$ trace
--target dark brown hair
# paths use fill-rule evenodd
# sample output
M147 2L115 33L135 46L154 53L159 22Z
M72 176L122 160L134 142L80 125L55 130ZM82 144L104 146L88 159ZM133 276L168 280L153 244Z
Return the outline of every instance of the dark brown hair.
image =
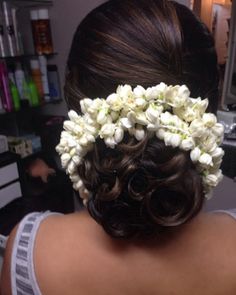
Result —
M97 141L93 150L86 155L83 164L78 167L78 171L83 181L85 186L92 194L88 203L88 209L91 215L97 222L101 224L107 233L116 238L146 237L156 235L171 227L183 224L195 216L202 207L204 197L203 188L200 175L196 170L187 152L180 151L179 149L165 146L164 142L154 137L149 138L148 136L140 142L126 134L124 141L114 149L108 148L102 140Z
M79 100L85 97L105 97L116 89L119 84L129 84L134 87L138 85L145 87L154 86L162 82L170 85L185 84L190 88L192 97L209 98L210 103L209 110L215 113L218 103L218 76L217 57L212 36L206 26L186 7L177 3L165 0L112 0L107 2L90 12L81 23L75 33L68 60L68 69L65 87L65 95L70 109L80 110Z
M65 87L65 94L69 108L80 112L80 99L87 97L93 98L104 97L114 92L119 84L129 84L134 87L138 85L145 87L154 86L162 82L169 85L186 84L191 91L192 97L209 97L209 111L216 112L218 102L218 73L216 53L212 36L206 26L186 7L171 1L161 0L111 0L93 10L82 22L75 33L68 61L68 68ZM125 140L114 149L107 148L102 140L96 141L93 151L87 154L82 165L78 166L78 171L86 187L92 194L88 204L88 209L90 213L112 237L126 238L161 233L164 229L185 223L198 213L202 206L204 197L201 179L190 160L189 153L167 147L159 139L146 137L141 143L126 135Z

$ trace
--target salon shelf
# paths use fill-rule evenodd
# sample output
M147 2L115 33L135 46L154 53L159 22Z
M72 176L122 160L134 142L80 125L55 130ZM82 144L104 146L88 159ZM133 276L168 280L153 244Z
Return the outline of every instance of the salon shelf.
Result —
M15 62L17 60L22 60L27 59L36 58L40 56L39 54L25 54L21 55L13 56L0 57L0 60L11 61ZM41 54L44 56L48 58L51 58L59 54L56 52L49 54Z
M43 103L37 106L27 106L23 107L17 111L12 111L8 112L6 111L0 112L0 116L15 115L29 112L30 111L38 110L43 107L47 105L49 105L53 104L53 105L61 103L63 99L58 99L56 100L52 100L47 102L43 102Z
M51 6L53 5L53 1L49 0L4 0L6 1L13 4L17 7L22 8L20 7L25 8L29 7L29 8L33 7L44 6ZM0 0L0 2L3 2L3 0Z

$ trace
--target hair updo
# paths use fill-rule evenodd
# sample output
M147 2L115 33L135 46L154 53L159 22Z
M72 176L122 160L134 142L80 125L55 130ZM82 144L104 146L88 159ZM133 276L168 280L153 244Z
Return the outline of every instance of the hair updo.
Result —
M192 97L208 97L209 101L208 111L216 112L218 101L218 86L219 78L218 74L217 57L212 36L206 26L186 7L171 1L163 0L112 0L103 4L89 13L79 26L75 33L68 60L65 88L65 95L69 108L80 113L80 100L86 97L94 98L99 97L106 97L115 91L119 84L128 84L134 87L141 84L145 89L163 82L169 85L180 85L185 84L190 89ZM88 209L92 217L101 224L107 233L114 237L127 238L156 234L162 232L167 228L183 224L195 216L202 207L204 196L201 178L190 159L189 153L167 146L161 141L156 138L146 137L141 143L126 135L124 141L113 149L108 148L102 140L97 140L92 151L85 156L84 161L78 168L79 174L86 187L92 194L88 204Z
M196 215L202 207L204 196L201 177L195 168L188 153L175 148L165 146L164 142L155 137L149 138L148 136L140 142L126 134L124 141L117 145L115 149L108 148L102 140L97 141L93 150L86 155L83 162L78 168L79 174L85 186L92 194L88 202L88 209L91 215L98 223L102 225L106 232L113 237L119 238L142 237L157 234L170 227L181 225Z

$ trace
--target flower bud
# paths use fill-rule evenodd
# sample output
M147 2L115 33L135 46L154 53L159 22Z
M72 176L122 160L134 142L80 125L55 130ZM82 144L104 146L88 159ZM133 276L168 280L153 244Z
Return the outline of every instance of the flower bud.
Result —
M166 132L164 129L161 128L157 130L156 135L159 139L163 140Z
M217 120L214 114L208 113L204 113L202 118L203 122L203 124L207 127L213 127L217 122Z
M71 159L71 158L70 154L66 153L65 153L61 155L61 163L63 168L66 168Z
M135 87L133 91L135 98L143 98L145 96L146 92L146 91L142 86L138 85L139 86Z
M81 160L81 159L78 155L74 155L72 158L72 160L75 164L77 166L80 164Z
M218 147L211 153L211 156L214 158L219 158L223 157L224 153L224 150L222 148Z
M77 121L79 117L77 113L73 110L70 110L68 114L68 118L69 117L71 121L76 122Z
M123 128L119 127L115 130L114 140L115 138L116 143L118 143L122 141L124 136L124 132Z
M76 126L74 122L67 120L68 121L64 121L64 129L68 131L73 132L75 127Z
M180 148L186 151L191 150L192 150L195 144L194 143L193 139L190 137L191 138L187 138L183 140L182 141L180 145Z
M195 147L190 153L190 157L193 163L197 162L199 159L201 155L201 150L197 147Z
M137 127L135 130L135 134L134 135L137 140L140 141L145 137L145 130L141 127Z
M209 166L210 165L211 167L213 163L212 162L212 158L209 154L205 153L204 153L200 156L199 161L201 164Z
M101 125L105 124L107 117L106 119L107 115L107 110L105 109L103 109L99 111L97 117L97 122Z

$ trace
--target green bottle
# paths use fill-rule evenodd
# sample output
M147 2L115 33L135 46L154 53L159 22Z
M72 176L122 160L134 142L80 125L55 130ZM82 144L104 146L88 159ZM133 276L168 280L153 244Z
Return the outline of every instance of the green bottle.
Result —
M10 78L9 81L9 85L12 99L13 103L14 110L17 111L20 109L20 96L17 88L13 81Z
M28 82L28 87L30 95L30 102L31 106L38 106L39 104L40 99L38 91L36 85L32 79L30 78Z
M39 104L39 96L38 91L35 84L32 79L32 78L28 76L24 81L23 84L23 92L24 98L28 100L30 106L33 107L38 106Z

